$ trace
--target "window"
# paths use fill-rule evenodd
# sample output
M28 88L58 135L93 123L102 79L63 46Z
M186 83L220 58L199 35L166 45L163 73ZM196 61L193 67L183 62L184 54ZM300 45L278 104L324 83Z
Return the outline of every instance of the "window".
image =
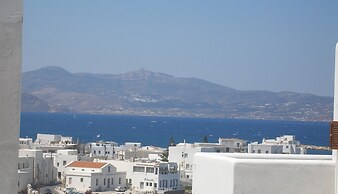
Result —
M112 177L111 182L112 186L114 183L114 179Z
M172 180L170 180L170 187L172 187Z
M268 149L266 152L267 153L269 153Z
M154 187L156 188L157 187L157 183L154 183Z
M150 183L146 182L146 186L149 186L149 184Z
M108 172L110 172L110 166L108 166Z
M162 181L160 179L159 183L159 187L162 187L162 183L161 185ZM155 184L156 184L156 183L155 182Z
M129 179L129 184L132 184L132 179Z
M106 179L104 178L103 180L103 184L106 185Z
M237 147L240 147L240 143L237 143Z
M154 168L150 167L146 167L146 173L154 173Z
M152 183L150 181L149 186L152 186Z
M98 186L98 179L96 179L96 186Z
M80 182L83 182L83 178L80 178Z
M158 172L158 168L155 168L155 173L157 176Z
M121 184L121 178L119 178L119 184Z
M63 165L64 167L67 163L67 161L63 161Z
M71 176L68 180L69 184L73 183L72 182L72 180Z
M84 169L81 170L84 171Z
M101 151L98 151L98 154L101 154Z
M145 167L133 166L133 172L144 172L145 171Z
M58 161L57 166L59 166L59 162Z
M261 151L262 150L258 149L258 153L261 153Z
M224 152L228 152L226 153L230 152L230 148L228 147L226 147L226 151Z

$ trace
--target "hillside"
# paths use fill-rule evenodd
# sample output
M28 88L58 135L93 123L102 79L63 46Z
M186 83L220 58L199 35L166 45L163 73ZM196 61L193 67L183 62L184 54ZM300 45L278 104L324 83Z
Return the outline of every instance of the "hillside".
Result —
M32 71L23 73L22 89L24 93L30 94L47 103L51 112L68 112L114 114L153 115L178 116L236 118L263 119L306 120L320 121L332 119L333 101L333 97L323 97L310 94L305 94L290 92L281 92L277 93L266 91L242 91L219 85L204 80L193 78L177 78L173 76L161 73L156 73L142 69L122 74L101 74L79 73L71 73L59 67L47 67Z

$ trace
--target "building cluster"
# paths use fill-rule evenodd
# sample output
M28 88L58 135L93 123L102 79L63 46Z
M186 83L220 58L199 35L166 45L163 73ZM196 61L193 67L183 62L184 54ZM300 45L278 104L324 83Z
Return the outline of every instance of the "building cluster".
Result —
M248 153L252 153L281 154L306 154L306 149L305 149L300 146L300 142L295 139L295 136L291 135L283 135L285 136L278 137L274 139L266 139L264 138L260 144L257 142L252 143L248 145Z
M37 138L34 142L31 138L19 138L19 155L18 172L19 176L18 187L18 192L26 190L28 184L38 188L43 186L61 182L62 187L67 188L74 188L78 191L82 192L89 191L108 191L129 189L140 192L151 193L164 193L168 192L175 193L181 193L184 186L191 186L196 166L194 156L198 153L250 153L273 154L303 154L306 152L300 147L300 143L296 140L294 136L287 135L279 137L275 139L264 139L260 145L256 142L247 144L247 141L234 138L219 138L218 143L200 143L202 142L188 143L185 142L170 146L166 149L152 146L142 146L141 143L133 142L127 142L123 145L119 145L115 142L103 141L91 142L82 147L70 137L64 137L60 135L44 134L37 134ZM163 158L164 152L168 152L168 158Z

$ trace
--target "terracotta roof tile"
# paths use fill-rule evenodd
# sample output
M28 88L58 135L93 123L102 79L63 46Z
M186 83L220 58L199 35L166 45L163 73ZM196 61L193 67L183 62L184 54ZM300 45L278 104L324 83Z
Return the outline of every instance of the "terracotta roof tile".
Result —
M78 161L74 161L67 166L68 167L73 167L88 168L101 168L107 164L107 163L98 162L94 162Z

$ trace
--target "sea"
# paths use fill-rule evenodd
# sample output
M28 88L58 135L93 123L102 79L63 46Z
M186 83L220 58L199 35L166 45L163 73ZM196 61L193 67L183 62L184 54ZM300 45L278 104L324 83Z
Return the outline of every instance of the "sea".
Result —
M185 141L189 143L198 142L202 142L206 135L209 142L218 142L218 138L238 138L246 140L249 142L261 142L263 138L273 138L284 135L295 135L297 140L303 144L325 146L329 146L329 122L279 121L281 120L258 120L236 119L204 118L163 117L161 116L137 116L115 115L82 114L64 113L21 113L21 124L20 137L29 137L35 140L37 133L58 134L65 136L71 136L82 143L93 142L101 140L118 142L120 145L126 142L140 142L144 145L150 145L162 147L167 147L171 138L177 143ZM330 151L307 151L311 154L330 154Z

